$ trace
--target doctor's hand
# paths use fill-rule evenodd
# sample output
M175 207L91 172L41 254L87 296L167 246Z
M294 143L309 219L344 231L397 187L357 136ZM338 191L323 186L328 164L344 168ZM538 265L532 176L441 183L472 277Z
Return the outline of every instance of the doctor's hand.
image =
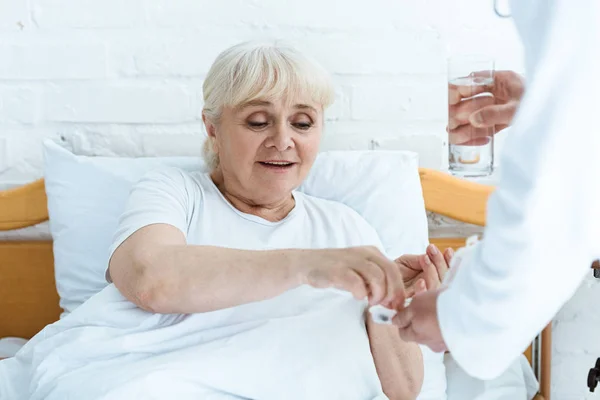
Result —
M393 319L393 324L397 326L400 337L405 341L410 342L414 342L428 346L433 352L443 352L448 349L442 337L441 331L437 317L437 300L440 293L440 288L419 293L414 296L409 306L399 312Z
M426 248L426 254L418 255L407 254L400 257L395 260L402 275L407 297L412 297L416 292L420 290L422 283L427 290L437 289L440 285L445 275L449 268L450 262L454 254L453 250L449 248L442 253L435 245L431 244Z
M449 120L447 128L450 144L476 144L477 140L489 136L489 128L494 127L497 132L507 127L511 122L518 108L525 89L525 81L520 75L512 71L495 71L494 76L494 81L493 85L471 86L461 86L449 84ZM483 93L489 93L493 96L485 96L471 97ZM477 77L478 73L474 72L472 76Z

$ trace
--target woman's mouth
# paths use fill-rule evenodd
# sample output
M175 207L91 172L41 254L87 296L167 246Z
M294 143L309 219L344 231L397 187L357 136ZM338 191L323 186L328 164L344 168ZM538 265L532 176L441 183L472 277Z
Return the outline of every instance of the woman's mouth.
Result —
M295 163L294 162L286 161L264 161L258 163L263 166L272 170L281 170L281 171L289 169L295 165Z

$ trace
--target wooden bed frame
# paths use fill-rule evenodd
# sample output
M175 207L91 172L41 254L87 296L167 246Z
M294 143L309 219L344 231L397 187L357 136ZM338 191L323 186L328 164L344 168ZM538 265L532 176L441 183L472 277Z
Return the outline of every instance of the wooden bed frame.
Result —
M59 298L56 290L53 265L52 241L0 241L0 337L13 336L27 338L31 338L45 326L56 321L62 311L59 306ZM494 187L478 184L459 179L438 171L426 169L419 169L426 209L456 220L484 227L486 220L486 202ZM44 186L44 181L41 179L21 187L0 192L0 232L32 226L48 220L47 201ZM551 325L548 325L534 341L524 353L534 370L540 383L540 390L535 400L550 400L551 354ZM457 248L463 246L466 238L431 238L430 241L443 249L447 247Z

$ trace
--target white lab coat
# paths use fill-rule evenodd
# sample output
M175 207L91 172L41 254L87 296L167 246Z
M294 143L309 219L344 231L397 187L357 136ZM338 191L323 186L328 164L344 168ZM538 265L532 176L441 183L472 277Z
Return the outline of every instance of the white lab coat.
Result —
M507 138L502 156L502 169L496 191L490 197L487 210L487 225L481 245L468 263L461 265L451 285L438 298L438 317L443 337L455 360L468 374L481 379L494 378L504 371L572 296L586 274L591 274L590 266L593 260L600 257L600 0L512 0L512 15L525 47L527 78L526 93Z

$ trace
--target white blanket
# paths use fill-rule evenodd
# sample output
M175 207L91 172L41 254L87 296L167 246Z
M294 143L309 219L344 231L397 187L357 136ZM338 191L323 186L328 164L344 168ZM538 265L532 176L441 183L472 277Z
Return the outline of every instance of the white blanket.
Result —
M27 343L26 339L15 337L7 337L3 338L0 338L0 359L5 358L12 357Z
M113 285L109 285L66 318L46 328L27 343L15 358L0 362L0 399L64 400L71 399L190 399L341 399L348 400L385 399L373 364L363 319L366 304L332 291L318 290L303 286L272 299L208 313L188 315L164 315L145 312L126 300Z

